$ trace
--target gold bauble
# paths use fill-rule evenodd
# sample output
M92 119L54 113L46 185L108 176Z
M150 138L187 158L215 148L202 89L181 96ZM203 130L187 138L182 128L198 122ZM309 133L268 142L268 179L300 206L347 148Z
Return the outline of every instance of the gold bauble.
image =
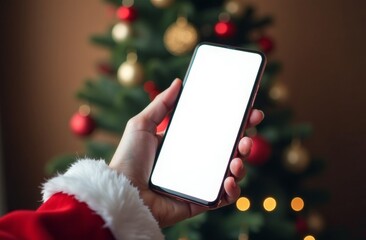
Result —
M300 141L301 140L295 139L288 148L284 151L283 162L286 169L294 173L300 173L304 171L308 166L310 162L310 157L308 152L302 145Z
M225 4L225 10L232 15L237 16L242 16L244 12L244 5L243 1L239 0L227 0Z
M273 100L277 102L283 103L284 102L288 99L288 90L284 83L281 81L276 81L271 87L269 91L269 97Z
M198 41L198 33L196 29L192 25L188 23L187 19L184 17L179 17L176 22L169 26L164 35L164 43L167 50L172 54L177 56L185 54L193 50L196 45Z
M137 61L137 57L136 53L132 52L128 53L126 61L120 65L119 69L118 67L117 77L121 85L128 87L138 85L142 83L144 78L143 69L143 67Z
M174 1L175 0L151 0L151 2L155 7L162 8L166 8L170 6Z
M131 34L132 31L131 28L130 24L129 24L125 22L120 22L113 26L111 33L113 40L118 43L121 42L125 41Z

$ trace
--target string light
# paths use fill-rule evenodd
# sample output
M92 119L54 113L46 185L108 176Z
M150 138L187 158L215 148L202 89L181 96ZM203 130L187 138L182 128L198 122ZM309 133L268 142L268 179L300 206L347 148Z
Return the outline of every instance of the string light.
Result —
M236 206L238 210L243 211L247 211L249 209L250 205L250 200L248 198L244 197L240 197L236 202Z
M304 203L303 199L299 197L296 197L292 199L291 204L291 208L295 211L301 211L304 207Z
M316 240L315 237L312 236L312 235L308 235L304 237L304 240Z
M272 197L268 197L264 200L263 205L264 209L269 212L273 211L275 209L277 204L275 199Z
M246 197L240 197L236 202L236 206L239 211L247 211L250 207L251 204L249 199ZM264 209L269 212L274 211L277 206L277 200L272 197L266 197L268 198L264 199L263 204ZM305 203L304 205L304 200L300 197L294 197L291 201L291 206L292 210L297 211L297 212L303 210ZM308 240L312 240L310 239L305 239Z

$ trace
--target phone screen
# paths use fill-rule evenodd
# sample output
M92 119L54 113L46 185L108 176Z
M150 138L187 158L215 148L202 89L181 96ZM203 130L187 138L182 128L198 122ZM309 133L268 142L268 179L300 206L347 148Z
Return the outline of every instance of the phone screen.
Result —
M196 49L193 56L184 81L181 93L160 149L157 155L150 181L152 188L164 193L173 195L179 198L191 201L208 206L217 204L219 199L223 181L227 174L228 164L235 154L237 141L240 137L254 99L261 73L265 64L264 56L260 53L229 47L207 44L201 44Z

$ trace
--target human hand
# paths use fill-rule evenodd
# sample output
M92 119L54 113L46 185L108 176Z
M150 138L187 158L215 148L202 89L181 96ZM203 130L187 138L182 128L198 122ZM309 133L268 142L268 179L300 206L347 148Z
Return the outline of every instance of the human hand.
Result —
M139 189L140 195L144 202L150 209L153 215L161 227L165 227L208 210L209 209L198 205L180 201L157 193L151 190L148 183L156 152L162 138L163 133L156 133L156 127L164 118L174 106L177 97L182 84L181 80L177 79L173 81L170 87L156 97L141 113L130 119L126 126L123 136L117 149L109 165L113 169L123 174L130 179L133 185ZM245 171L243 161L250 151L252 144L251 138L243 137L238 144L239 157L232 159L229 166L231 175L224 180L224 188L225 192L218 208L233 203L240 195L240 188L237 183L244 177ZM248 127L252 127L260 123L264 117L263 112L253 109L250 115L249 120Z

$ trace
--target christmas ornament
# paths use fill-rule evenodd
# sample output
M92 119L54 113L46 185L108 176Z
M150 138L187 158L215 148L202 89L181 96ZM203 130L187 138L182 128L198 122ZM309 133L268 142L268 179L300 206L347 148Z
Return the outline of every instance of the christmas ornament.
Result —
M236 28L234 24L230 21L220 21L216 23L214 28L216 35L223 38L227 38L231 37L235 34L236 30Z
M252 148L247 160L251 165L257 166L262 165L267 162L272 152L272 148L269 142L265 139L259 135L254 135L256 136L251 137L253 142Z
M147 92L151 101L157 96L160 92L157 87L155 83L152 81L148 81L144 83L144 91Z
M131 5L130 7L124 6L120 6L116 11L116 15L119 20L124 21L128 21L130 22L136 19L137 13L135 9Z
M232 37L236 31L236 29L235 25L231 22L231 18L229 14L225 12L224 12L219 15L219 21L215 24L214 29L216 35L222 38L225 38Z
M284 83L280 81L276 81L271 87L269 91L269 97L273 100L277 102L282 103L286 101L288 97L288 90Z
M225 4L225 10L232 15L237 17L242 16L242 15L244 12L244 6L243 1L239 0L227 0Z
M120 22L113 26L111 33L113 40L118 43L121 42L125 41L131 34L132 30L130 25L126 22Z
M169 7L173 2L174 4L174 0L151 0L151 2L155 7L160 8L165 8Z
M283 157L283 163L286 169L294 173L299 173L304 171L308 166L310 162L310 159L308 151L303 147L299 139L294 139L291 144L287 149L285 149Z
M272 39L267 36L264 36L260 37L257 41L257 42L261 50L266 54L271 53L269 52L273 51L274 47L274 43Z
M117 77L120 83L124 86L135 86L142 83L143 81L144 74L143 73L143 68L140 63L138 63L137 59L137 55L135 52L131 52L127 54L127 56L126 61L120 65L119 69L118 67Z
M69 123L71 129L73 133L79 136L87 136L91 134L94 131L95 127L95 123L93 119L91 118L90 114L90 110L89 106L85 105L82 105L79 109L79 111L72 116Z
M177 56L185 54L191 51L196 45L198 41L198 33L196 29L189 23L185 17L178 17L177 21L168 27L164 35L164 43L167 50L172 54Z

